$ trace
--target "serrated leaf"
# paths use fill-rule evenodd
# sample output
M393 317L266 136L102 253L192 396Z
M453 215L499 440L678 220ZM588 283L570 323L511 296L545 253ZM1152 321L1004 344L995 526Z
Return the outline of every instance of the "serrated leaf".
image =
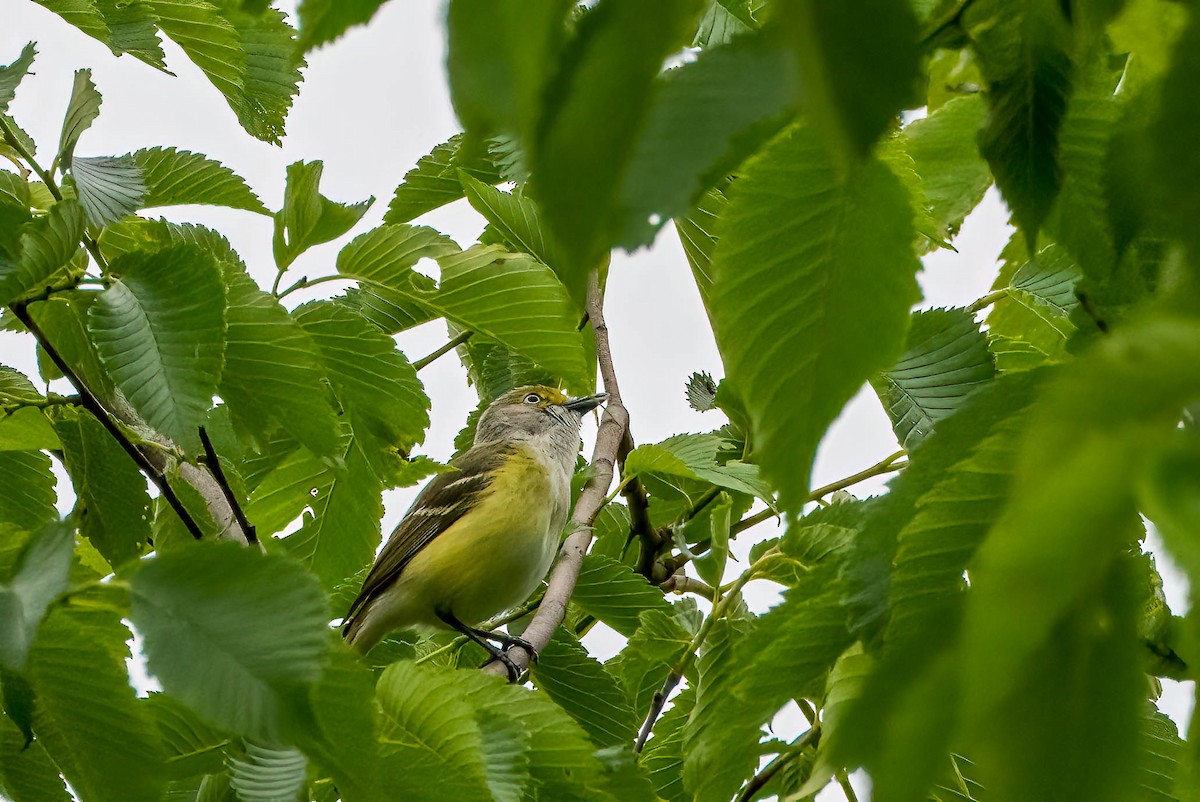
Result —
M25 45L17 58L11 63L0 67L0 114L7 114L9 104L14 99L16 90L18 86L28 72L37 53L34 42L30 42Z
M1179 765L1185 758L1187 745L1180 737L1176 723L1166 715L1156 709L1152 703L1147 703L1141 720L1138 741L1138 802L1165 802L1176 799L1178 791L1177 780L1184 775Z
M1079 303L1075 289L1080 277L1078 269L1060 245L1049 245L1029 258L1015 241L1005 251L1011 255L1001 268L993 289L1005 291L1004 297L997 300L987 318L990 335L1027 343L1048 357L1060 360L1065 353L1065 344L1076 329L1069 318Z
M231 755L228 760L230 784L240 802L292 802L307 785L307 760L303 753L294 748L272 746L247 740L244 744L245 755Z
M37 404L45 399L37 390L31 380L18 370L0 364L0 403L7 404Z
M1055 0L1021 0L1015 3L1002 0L988 0L964 9L961 25L971 38L989 89L989 114L979 140L980 153L988 160L997 185L1030 243L1037 243L1037 234L1060 189L1062 174L1058 154L1060 129L1071 89L1070 30Z
M1192 13L1172 49L1171 67L1162 80L1158 112L1150 130L1150 141L1143 145L1153 154L1150 166L1153 174L1146 178L1161 185L1161 201L1165 203L1167 216L1173 231L1187 242L1193 254L1200 251L1200 241L1190 223L1200 208L1200 193L1196 192L1194 181L1200 174L1200 159L1186 146L1197 130L1197 119L1184 113L1178 104L1187 102L1189 88L1200 73L1200 58L1197 45L1200 40L1200 19Z
M230 741L228 736L204 723L191 709L171 696L158 692L149 695L144 703L148 710L163 744L167 756L166 765L168 776L182 779L201 773L212 773L221 771L224 764L224 750Z
M65 590L68 582L74 541L74 529L67 524L55 522L44 527L30 538L24 545L14 567L11 580L0 585L0 619L3 623L0 636L0 664L10 671L23 671L43 617L52 601Z
M297 9L300 32L298 46L305 51L315 48L339 38L348 28L358 25L366 24L386 0L301 0Z
M459 176L465 195L472 207L491 223L491 229L500 236L501 241L517 251L527 253L552 269L563 261L555 246L544 237L540 211L535 203L522 195L506 193L476 179L464 172L460 172Z
M746 404L753 429L753 455L767 480L779 489L782 506L794 513L807 501L809 470L815 449L825 429L865 379L898 356L911 305L919 298L915 278L918 263L912 245L914 238L907 192L885 165L871 160L843 174L811 130L797 126L777 138L749 163L734 188L713 266L715 277L710 308L718 344L728 371L726 381L734 385Z
M343 235L354 226L374 201L374 197L356 204L340 204L322 196L318 191L323 169L322 162L305 163L301 161L291 164L287 170L287 182L283 208L275 214L273 251L278 270L284 270L303 252L315 245L327 242Z
M897 439L905 449L910 449L930 434L937 422L957 411L971 392L994 376L995 370L986 335L980 331L971 314L963 309L936 309L916 312L907 336L906 349L896 364L871 381L891 420Z
M55 481L49 456L39 451L0 451L0 486L6 489L0 496L0 522L9 522L28 531L36 531L55 517Z
M922 193L936 228L936 233L942 240L952 240L959 230L965 217L979 204L991 182L991 174L987 165L978 152L976 138L986 113L983 101L978 95L953 98L921 120L915 121L904 128L901 135L903 148L912 159L914 169L920 177Z
M728 448L730 441L717 433L676 435L656 444L638 446L627 456L625 466L626 475L653 475L672 476L712 483L720 487L758 497L770 504L774 503L773 494L760 477L757 466L737 459L722 460L720 452Z
M69 167L75 146L79 138L91 125L99 115L102 98L91 79L91 69L76 70L72 92L64 120L58 150L58 159L64 166Z
M116 55L127 53L158 69L166 71L164 56L158 36L157 17L146 2L114 0L36 0L40 5L57 14L70 24L106 45Z
M406 451L424 439L424 432L429 423L429 400L414 368L396 347L395 342L352 311L329 302L313 302L295 311L295 320L313 339L339 400L348 412L353 426L362 426L384 444Z
M347 302L386 333L392 334L433 318L436 314L420 300L420 293L435 291L436 282L412 269L423 258L437 258L458 252L459 248L453 241L431 228L401 224L385 224L355 238L338 253L337 266L340 274L365 280L359 289L347 294Z
M85 292L77 290L56 294L46 301L33 304L30 308L31 315L65 361L99 397L110 397L113 390L112 380L104 368L87 332L86 323L89 310L99 296L97 292ZM38 350L39 373L47 381L60 378L61 374L43 349Z
M235 417L246 422L251 431L264 433L280 425L315 455L330 456L340 451L341 445L337 419L325 386L327 372L320 366L318 349L312 338L271 295L260 290L245 273L232 268L225 269L228 298L226 347L219 391Z
M702 412L716 408L717 383L708 372L695 372L690 376L685 388L686 396L690 407L694 410Z
M876 139L886 130L901 109L918 105L916 86L919 73L919 53L916 21L908 4L879 0L849 5L832 0L785 6L777 20L795 54L802 97L811 120L824 131L834 148L843 146L856 156L865 156ZM864 19L870 19L873 24L863 25Z
M83 208L76 201L61 201L53 205L48 214L29 223L20 229L20 253L14 261L7 261L0 254L0 300L7 304L44 284L52 284L79 249L79 243L84 231L85 219Z
M381 540L380 521L383 512L381 497L383 486L366 451L371 446L357 437L351 437L347 443L341 467L323 472L313 489L317 492L308 500L312 513L301 528L283 540L284 545L311 569L326 590L332 591L340 584L354 577L370 562ZM303 491L304 485L291 484L290 489Z
M389 666L380 677L377 692L382 711L379 735L383 752L383 769L389 780L391 792L416 800L488 798L482 736L471 707L462 695L461 683L456 681L455 672L437 671L405 660Z
M718 240L718 227L729 203L723 192L717 189L711 189L702 195L696 205L686 216L675 219L675 226L703 303L711 322L712 316L712 289L714 276L712 262Z
M132 156L142 170L147 190L144 208L186 204L211 204L246 210L266 215L271 213L250 189L242 178L225 166L200 154L169 148L156 148L138 150Z
M607 664L608 669L618 678L634 711L638 712L647 711L655 692L659 691L668 673L690 646L693 633L674 614L677 608L670 611L655 609L646 610L640 617L640 625L619 655Z
M534 683L578 722L598 747L628 744L634 736L637 724L634 712L616 681L570 634L560 629L546 647L541 650L531 670Z
M412 293L413 297L461 327L495 340L532 360L561 378L573 389L586 390L595 382L586 375L584 349L571 304L563 287L548 268L526 256L510 254L495 246L478 246L440 259L442 274L437 292L432 294Z
M390 224L405 223L427 212L464 197L464 189L458 178L458 171L462 170L483 183L493 185L503 181L504 177L486 154L480 148L469 152L464 146L462 133L437 146L428 154L419 159L416 166L405 174L403 182L397 187L383 222Z
M571 600L583 610L627 637L632 636L640 626L640 617L643 611L653 609L667 614L671 609L662 592L631 568L610 557L593 553L586 555Z
M62 441L63 459L77 497L76 507L82 532L112 566L117 567L141 554L150 537L150 501L146 489L146 479L123 449L90 413L70 410L57 415L56 429Z
M225 297L218 266L211 255L193 245L179 244L153 252L130 252L112 261L110 271L122 279L102 291L88 314L88 329L106 369L132 405L150 425L177 442L190 445L198 441L196 433L212 403L220 377L225 337Z
M296 703L303 688L318 679L326 646L328 614L325 598L315 579L296 562L280 555L265 556L231 543L203 543L147 561L130 580L133 603L130 617L143 637L150 672L160 680L165 691L184 702L213 725L269 740L278 736L282 718Z
M126 664L130 631L122 624L120 611L101 605L58 606L47 618L31 656L30 676L38 698L33 730L81 799L99 802L158 802L164 787L163 752L153 732L153 725L129 684Z
M238 467L251 493L245 510L248 517L262 534L278 532L298 517L305 506L312 502L328 479L330 466L305 448L300 447L290 438L277 435L264 443L260 454L251 456ZM342 455L345 444L341 442L337 455Z
M87 213L89 222L94 226L103 227L143 207L147 191L141 168L130 156L114 157L78 157L71 161L71 175L74 180L79 199Z
M695 61L665 72L658 78L651 105L620 189L621 231L618 243L627 250L651 243L659 227L668 219L685 214L702 193L729 172L788 122L796 104L795 68L787 48L773 36L759 35L740 39L725 47L705 49Z
M42 410L34 407L21 407L11 411L6 411L0 414L0 450L34 451L60 449L62 445Z
M579 20L574 37L560 61L560 69L547 86L536 139L529 146L531 172L536 178L531 190L540 207L548 230L568 261L555 266L572 299L581 307L586 278L615 240L621 180L634 153L638 133L647 118L653 85L665 58L690 38L693 21L701 6L699 0L669 0L648 5L634 0L609 0ZM636 46L631 46L630 31L637 31Z

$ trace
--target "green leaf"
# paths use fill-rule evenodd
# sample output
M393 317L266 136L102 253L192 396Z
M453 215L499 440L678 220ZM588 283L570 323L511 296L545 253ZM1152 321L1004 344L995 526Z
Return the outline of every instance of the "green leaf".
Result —
M560 629L548 645L539 652L537 660L531 668L534 683L579 723L598 747L627 744L633 739L637 726L634 712L616 681L568 632Z
M1157 117L1152 124L1149 142L1145 145L1152 152L1152 175L1142 179L1157 182L1161 187L1161 201L1165 204L1168 219L1175 234L1187 242L1193 254L1200 252L1200 241L1190 223L1200 211L1200 195L1194 183L1200 175L1200 158L1186 146L1197 131L1197 119L1183 113L1177 104L1187 102L1189 88L1200 74L1200 18L1193 12L1172 51L1171 67L1163 79Z
M639 446L626 457L626 475L649 475L670 476L708 482L720 487L755 496L773 505L773 496L768 486L763 482L755 465L735 459L726 459L733 450L731 441L717 433L676 435L656 444Z
M627 250L651 243L662 222L685 214L703 191L715 184L789 121L795 105L794 67L789 53L777 37L759 36L742 38L724 47L703 50L697 60L662 74L658 81L652 103L620 189L621 229L619 244Z
M361 288L347 296L351 305L385 332L391 334L432 319L435 315L419 298L421 293L434 291L437 283L412 269L423 258L435 259L458 252L459 248L453 241L431 228L401 224L385 224L355 238L338 253L337 267L340 274L364 280Z
M52 472L49 456L39 451L0 451L0 486L6 489L0 496L0 522L8 522L28 531L35 531L56 517L55 503L55 478Z
M226 96L243 128L254 137L278 146L284 134L284 123L303 77L300 71L306 65L296 45L296 32L288 23L284 11L271 9L261 14L246 14L225 1L222 11L236 30L245 61L242 91L237 96ZM160 4L167 0L153 0Z
M269 215L269 210L250 189L242 178L225 166L200 154L169 148L156 147L138 150L132 156L142 171L147 190L144 207L190 204L207 204L224 206Z
M297 563L280 555L264 556L231 543L203 543L147 561L130 579L133 601L131 619L142 635L150 671L160 680L165 691L189 705L212 724L258 738L276 738L283 717L295 706L302 689L320 676L328 615L325 599L315 579Z
M470 205L489 222L504 243L515 250L526 253L552 268L562 263L563 259L554 246L544 235L540 212L534 202L522 195L503 192L470 176L464 172L460 172L459 178Z
M13 100L18 86L28 72L37 52L33 42L29 42L23 47L19 56L11 63L0 67L0 114L7 114L9 105Z
M143 207L147 189L141 169L135 161L128 156L114 157L94 157L73 159L71 165L71 175L74 180L79 199L87 213L88 219L92 226L103 227Z
M12 802L71 802L72 797L66 789L58 768L49 757L39 740L27 744L26 737L9 721L0 717L0 783Z
M44 284L51 284L76 253L84 231L85 219L83 208L76 201L64 201L53 204L48 214L29 223L21 229L19 258L8 263L0 253L0 300L7 304Z
M337 203L322 196L318 191L323 169L322 162L305 163L301 161L289 165L283 208L275 214L273 246L274 257L279 270L284 270L302 253L315 245L327 242L343 235L353 227L373 203L374 197L360 203L349 205Z
M163 753L144 705L140 705L129 682L125 660L130 656L126 642L132 635L121 621L121 611L101 602L89 604L85 598L80 605L65 605L53 610L44 623L30 659L30 676L38 698L33 730L80 798L89 802L158 802L164 787Z
M0 450L34 451L61 449L61 443L42 410L31 407L23 407L0 415Z
M991 173L979 153L976 144L976 136L985 119L986 111L982 100L978 95L953 98L921 120L915 121L904 128L901 135L903 147L913 161L913 165L921 180L921 188L936 227L936 233L942 240L952 240L957 234L964 219L978 205L991 182Z
M108 46L114 54L128 53L138 59L158 69L166 71L164 56L158 36L157 17L146 2L111 0L36 0L40 5L57 14L70 24Z
M675 219L675 226L703 303L711 322L713 305L712 292L714 275L712 261L718 243L718 228L729 204L723 192L713 189L703 194L689 214Z
M301 528L284 539L284 545L314 572L327 591L332 591L340 584L354 579L365 566L370 563L381 541L380 521L383 511L381 497L383 486L366 450L369 446L358 437L351 437L347 443L342 466L335 470L328 470L309 486L311 495L306 500L312 513ZM288 489L293 492L306 490L305 485L292 483Z
M167 755L166 765L168 776L176 778L184 778L203 773L221 772L224 764L224 750L229 741L228 736L205 724L192 710L176 699L160 692L149 694L144 704L148 708Z
M523 355L560 377L573 389L586 390L595 382L586 373L583 343L577 327L578 323L565 290L549 269L527 256L510 254L495 246L476 246L465 251L440 258L442 273L438 291L432 295L413 291L414 298L461 327L490 338Z
M301 0L297 10L300 31L298 46L305 51L315 48L339 38L350 27L367 23L387 0Z
M692 802L693 796L684 788L683 777L684 754L683 749L683 729L689 718L695 703L695 691L689 686L671 700L671 707L654 726L653 737L647 742L639 762L646 770L659 796L668 802Z
M1011 257L1004 262L993 290L1004 290L1004 296L997 300L987 318L989 334L1027 343L1051 360L1064 358L1066 342L1076 329L1069 318L1079 304L1075 289L1080 276L1078 269L1061 246L1052 244L1030 257L1015 239L1005 251Z
M320 365L319 352L312 338L271 295L262 291L244 272L227 267L225 273L228 301L225 357L219 391L237 420L243 421L247 430L261 435L281 426L314 454L327 457L336 454L341 447L337 418L325 387L326 373Z
M405 223L425 213L464 197L464 189L459 179L459 169L486 184L494 185L505 179L481 148L471 150L464 147L462 133L435 147L430 153L418 160L417 166L405 174L403 181L397 188L383 221L390 224Z
M452 100L456 112L468 134L480 138L497 133L516 134L521 141L529 141L540 110L548 73L547 66L556 63L566 35L566 21L573 4L567 0L555 0L530 5L519 0L451 0L447 15L448 46L446 62Z
M298 517L313 498L312 493L328 480L329 464L284 435L279 434L262 444L261 452L244 461L239 467L239 471L245 479L250 495L245 512L261 534L277 533ZM336 455L341 457L345 444L341 443Z
M240 802L279 802L283 800L294 800L307 785L307 761L303 753L292 747L274 747L248 740L244 744L245 752L243 756L229 756L230 787L235 791Z
M391 794L417 800L452 799L485 799L489 797L483 751L483 740L471 706L463 696L461 684L453 672L440 671L402 660L388 667L380 677L377 692L382 711L379 736L382 744L384 769Z
M196 433L212 403L220 378L225 336L225 298L219 268L212 256L194 245L179 244L153 252L130 252L112 261L110 271L121 278L101 293L88 314L88 329L106 369L132 405L151 426L177 442L188 445L198 442Z
M591 553L586 555L572 597L572 602L621 634L630 637L639 629L641 613L646 610L656 610L668 614L672 607L665 599L662 592L628 566L611 557Z
M630 638L621 653L606 665L618 679L634 711L646 711L655 692L659 691L668 673L690 646L693 634L675 614L678 608L672 610L650 609L642 614L640 627Z
M113 390L112 380L103 366L87 331L86 322L89 311L100 294L95 292L71 291L56 294L48 300L30 305L30 314L64 360L99 397L110 397ZM48 381L62 377L43 349L39 349L38 357L40 374Z
M994 377L995 370L986 335L979 330L972 314L963 309L935 309L915 313L906 339L906 349L896 364L871 381L892 422L897 439L905 449L910 449L930 434L937 422L960 409L969 393Z
M1138 780L1139 786L1137 799L1141 802L1166 802L1177 798L1177 778L1182 778L1183 774L1179 765L1185 758L1187 745L1180 737L1176 723L1159 711L1150 703L1146 703L1141 723L1138 741Z
M81 69L76 71L71 95L60 136L58 159L63 166L69 167L75 146L79 138L91 125L99 115L102 98L91 79L91 69Z
M1062 173L1058 155L1060 130L1071 89L1070 28L1055 0L984 0L964 9L961 24L972 41L989 89L989 113L979 140L980 152L988 161L997 184L1030 245L1037 242L1037 232L1045 220L1060 189Z
M1022 438L1010 503L979 551L973 567L964 634L964 707L970 727L978 727L998 709L1027 710L1011 703L1016 697L1048 705L1039 716L1062 714L1063 728L1045 737L1085 732L1088 759L1078 767L1088 771L1089 782L1117 784L1129 762L1119 733L1132 730L1130 706L1145 692L1136 659L1131 685L1120 649L1133 653L1137 621L1125 622L1123 608L1135 608L1123 586L1121 556L1140 531L1135 488L1140 466L1176 428L1182 407L1200 397L1200 328L1193 320L1162 316L1118 329L1058 374ZM1025 787L1045 776L1050 761L1063 758L1058 745L1010 780ZM1106 714L1087 715L1089 692L1112 693ZM1062 693L1080 664L1093 666L1082 678L1079 692ZM1090 623L1094 614L1113 616L1113 626L1098 634ZM1095 672L1107 669L1113 673L1111 680ZM1047 668L1029 671L1041 660ZM1004 720L1003 732L1017 724ZM1015 743L1006 755L1017 757ZM1027 685L1037 692L1026 697ZM1010 592L1019 583L1021 594Z
M571 297L582 307L586 277L615 241L621 181L636 148L638 133L647 119L655 79L666 56L685 43L700 7L699 0L666 0L649 5L633 0L606 0L581 18L560 62L560 69L547 86L537 139L529 147L534 197L540 204L546 225L568 262L555 266Z
M859 158L866 155L875 141L892 124L899 110L919 105L916 86L920 68L916 21L908 4L877 0L850 5L833 0L784 6L777 20L792 47L798 66L801 91L811 120L824 129L834 146L843 145Z
M0 403L7 404L37 404L45 399L37 390L31 380L19 371L0 364Z
M114 568L141 555L150 537L150 501L146 489L146 480L130 457L90 413L64 409L56 417L56 429L62 441L63 459L77 497L77 508L82 532Z
M749 163L734 188L713 266L715 275L710 312L728 377L746 403L753 430L753 454L767 480L779 489L782 506L794 513L807 501L809 470L816 447L826 427L866 379L898 357L910 308L919 296L914 276L918 265L912 246L914 238L907 192L886 166L871 160L841 173L812 131L797 126L779 137Z
M42 529L25 543L17 560L11 580L0 586L0 621L4 621L0 642L0 662L6 669L16 672L23 671L32 646L37 636L39 627L52 601L66 589L70 571L74 540L74 529L63 523L52 523Z
M355 427L362 425L383 443L406 451L423 440L425 428L429 425L429 400L413 367L396 347L395 342L352 311L329 302L313 302L295 311L295 320L313 338L337 395Z

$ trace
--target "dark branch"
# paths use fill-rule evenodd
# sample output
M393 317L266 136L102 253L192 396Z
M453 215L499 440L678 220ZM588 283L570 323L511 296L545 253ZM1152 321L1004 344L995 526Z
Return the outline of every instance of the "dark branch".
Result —
M661 689L655 693L647 716L639 732L635 745L635 754L641 753L653 727L661 713L670 694L678 684L681 679L681 674L671 671L667 676Z
M737 797L735 802L750 802L782 768L802 754L807 747L816 745L819 740L820 728L814 727L807 731L791 744L789 749L776 756L772 761L753 777L747 783Z
M113 417L56 350L30 314L25 304L14 304L11 308L16 316L34 336L59 370L78 392L82 406L91 412L143 472L154 484L194 538L202 539L203 531L171 487L165 475L154 466L145 455L128 437L115 421Z
M199 429L200 439L204 449L204 461L220 488L227 502L234 517L241 529L247 544L258 544L255 527L248 521L226 477L220 464L219 458L205 429L202 425Z

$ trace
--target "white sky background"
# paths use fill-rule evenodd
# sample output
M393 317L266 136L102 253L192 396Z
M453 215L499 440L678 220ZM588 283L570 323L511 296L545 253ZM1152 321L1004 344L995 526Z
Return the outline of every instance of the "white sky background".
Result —
M336 251L353 236L379 224L394 189L417 159L458 131L445 80L443 4L433 0L388 3L369 26L352 29L343 39L312 53L280 148L260 142L245 134L222 96L170 40L163 41L172 78L126 55L115 59L107 48L28 0L0 0L0 63L11 63L27 40L39 43L34 72L23 81L10 112L40 145L40 157L46 164L57 141L76 68L89 67L104 101L99 119L80 139L78 155L116 155L151 146L172 146L205 154L238 172L272 210L281 206L286 165L298 160L325 162L321 193L343 203L375 196L377 202L348 237L310 250L296 261L283 282L332 273ZM668 225L650 250L614 254L605 303L615 364L637 442L655 442L677 433L713 430L724 422L716 411L702 415L687 407L683 385L694 370L723 376L720 358L678 239ZM960 253L940 251L925 258L923 307L966 305L987 292L996 274L996 258L1008 238L1007 212L993 189L954 242ZM868 387L848 405L822 444L814 469L813 486L821 486L870 466L897 449L888 419ZM202 223L226 235L263 288L274 279L271 218L236 210L196 206L153 211L174 220ZM424 451L439 461L450 457L453 437L477 401L456 358L448 354L420 373L433 404ZM469 246L483 227L483 221L463 200L418 219ZM37 377L32 338L0 331L0 362ZM437 321L398 335L399 347L413 360L446 342L445 326ZM1191 685L1166 681L1161 707L1184 727L1192 709ZM1156 547L1172 610L1186 611L1187 583ZM409 505L417 487L385 495L384 533L390 532ZM747 589L750 605L761 613L778 598L773 586L757 582ZM622 641L607 631L590 634L587 644L602 660L615 652ZM806 726L794 706L775 721L780 737L796 734ZM883 490L884 477L851 488L859 497ZM288 299L292 305L334 291L323 285ZM60 472L60 510L70 510L69 486ZM747 534L759 540L775 532L769 523ZM743 556L751 544L745 535L734 551ZM588 454L595 424L585 424ZM831 788L820 799L839 799L841 791ZM290 12L296 3L275 3Z

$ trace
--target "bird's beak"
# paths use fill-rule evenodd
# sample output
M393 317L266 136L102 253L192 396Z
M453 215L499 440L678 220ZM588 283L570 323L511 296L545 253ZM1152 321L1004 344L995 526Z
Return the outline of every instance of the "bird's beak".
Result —
M598 393L594 395L572 399L563 405L567 409L577 412L581 415L595 408L607 399L606 393Z

